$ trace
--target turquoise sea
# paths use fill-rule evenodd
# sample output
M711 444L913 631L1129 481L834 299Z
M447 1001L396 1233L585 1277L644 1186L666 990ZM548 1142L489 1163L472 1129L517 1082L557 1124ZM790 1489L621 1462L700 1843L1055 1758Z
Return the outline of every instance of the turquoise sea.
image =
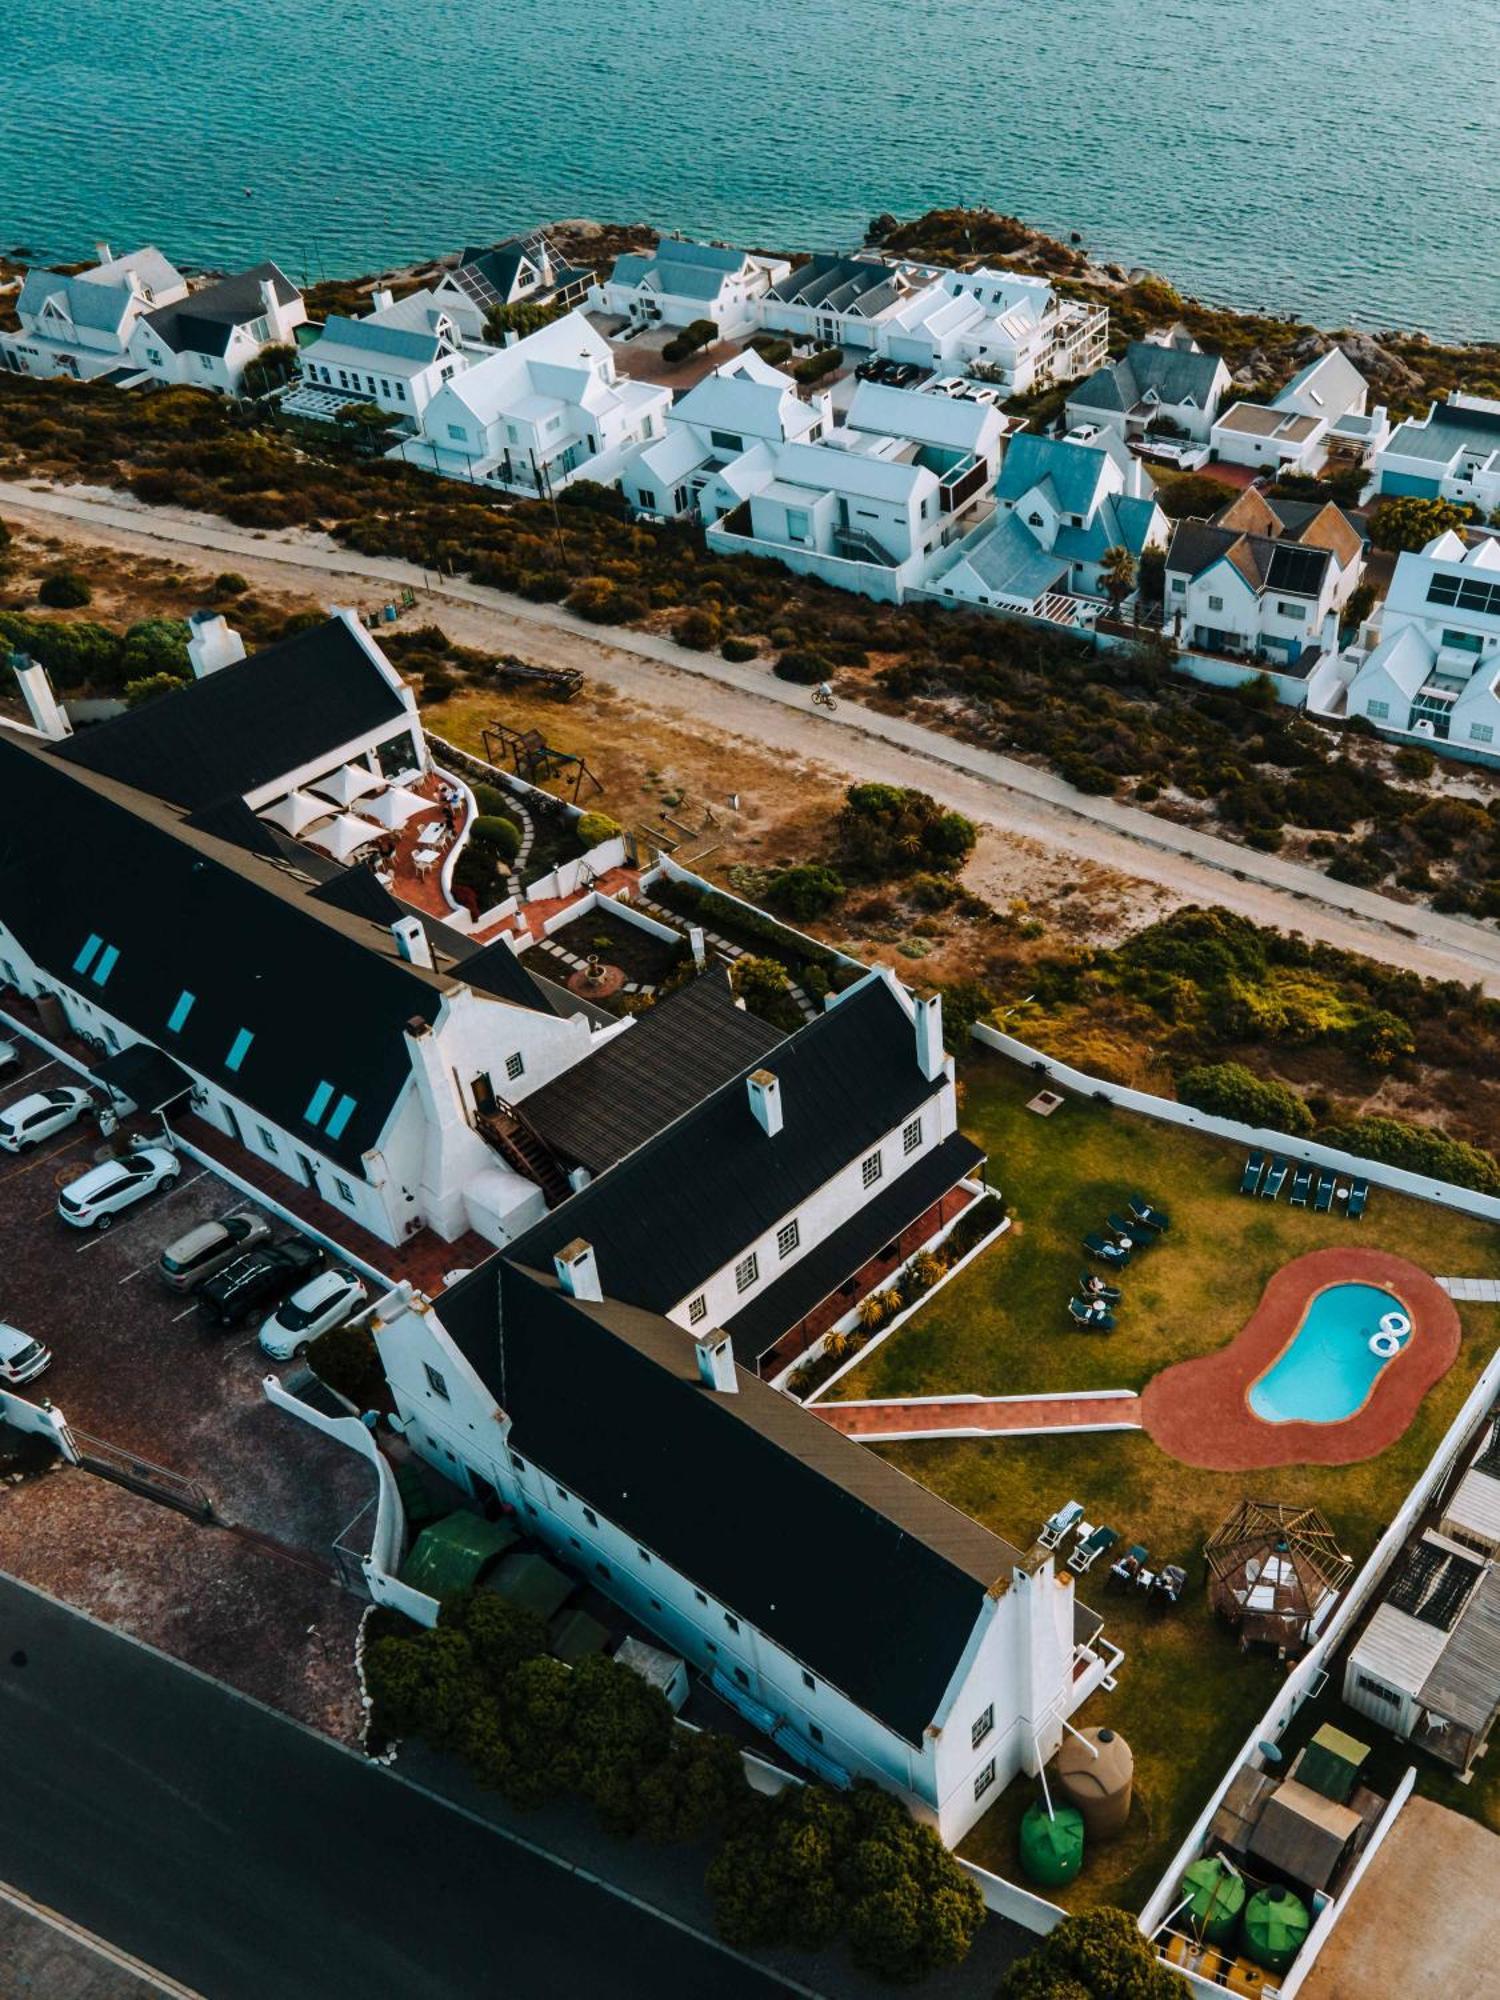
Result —
M373 269L561 215L640 220L777 247L851 246L873 212L985 201L1062 234L1077 229L1095 254L1156 267L1201 297L1377 328L1400 324L1460 337L1500 337L1500 4L1493 0L1035 0L800 0L615 0L603 7L567 0L5 0L0 122L0 244L63 259L151 238L182 263L225 266L273 253L296 277Z

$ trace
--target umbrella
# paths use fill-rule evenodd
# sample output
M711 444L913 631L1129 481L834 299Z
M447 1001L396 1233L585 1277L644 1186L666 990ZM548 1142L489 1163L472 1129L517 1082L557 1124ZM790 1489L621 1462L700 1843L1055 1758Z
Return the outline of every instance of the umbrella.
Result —
M311 789L342 806L348 806L358 799L383 788L385 781L370 771L367 767L356 764L349 764L312 783Z
M431 809L432 802L401 786L391 786L377 797L360 807L361 815L375 821L388 830L397 830L418 813Z
M367 821L349 814L341 814L306 835L307 840L340 861L344 861L357 851L379 837L375 828Z
M316 820L327 816L328 808L325 802L299 790L295 790L261 811L259 816L267 819L294 836L300 835L305 828Z

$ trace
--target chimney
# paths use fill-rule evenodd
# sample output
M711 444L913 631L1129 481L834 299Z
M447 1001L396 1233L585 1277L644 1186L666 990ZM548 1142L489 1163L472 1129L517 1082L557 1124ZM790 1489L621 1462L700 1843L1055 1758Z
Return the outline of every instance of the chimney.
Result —
M272 343L280 343L285 337L282 315L283 309L273 281L269 279L261 279L259 288L263 314L268 322Z
M720 1393L737 1393L737 1375L730 1336L721 1329L711 1329L696 1337L695 1344L699 1375L703 1385Z
M572 1241L554 1255L554 1265L559 1284L570 1297L586 1302L602 1302L603 1297L596 1257L593 1246L580 1238Z
M10 662L35 728L42 736L52 741L61 740L72 734L72 726L56 698L45 668L22 653L12 653Z
M421 922L415 916L404 916L392 923L390 927L401 958L409 963L429 969L433 968L433 956L427 935Z
M914 1025L918 1066L925 1079L934 1082L943 1074L946 1064L946 1053L944 1049L941 992L933 992L914 995Z
M114 261L114 255L111 245L106 241L98 241L95 246L97 260L100 265L108 265Z
M782 1130L783 1120L779 1079L767 1069L760 1069L750 1074L746 1080L751 1110L757 1121L768 1136L775 1136Z
M202 680L210 674L245 658L245 645L239 634L229 626L222 615L208 610L200 610L191 614L188 621L190 633L187 649L189 659L195 678Z
M389 310L395 302L393 292L389 287L381 285L373 288L370 295L372 308L372 312L377 313Z

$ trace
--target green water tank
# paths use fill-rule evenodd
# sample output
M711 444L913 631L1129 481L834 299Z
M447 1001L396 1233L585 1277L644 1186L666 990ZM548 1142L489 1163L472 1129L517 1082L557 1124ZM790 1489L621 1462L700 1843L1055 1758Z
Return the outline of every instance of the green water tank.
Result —
M1219 1855L1196 1860L1184 1873L1180 1887L1181 1894L1189 1899L1181 1917L1203 1943L1226 1945L1233 1939L1246 1898L1246 1888L1242 1879Z
M1312 1917L1306 1905L1288 1889L1279 1886L1260 1890L1250 1901L1245 1911L1243 1926L1244 1949L1249 1957L1269 1971L1284 1971L1291 1965L1307 1936L1312 1924Z
M1084 1818L1076 1808L1063 1806L1050 1815L1043 1804L1035 1803L1027 1809L1021 1824L1019 1845L1022 1870L1032 1882L1049 1887L1061 1886L1076 1877L1082 1865L1084 1849Z

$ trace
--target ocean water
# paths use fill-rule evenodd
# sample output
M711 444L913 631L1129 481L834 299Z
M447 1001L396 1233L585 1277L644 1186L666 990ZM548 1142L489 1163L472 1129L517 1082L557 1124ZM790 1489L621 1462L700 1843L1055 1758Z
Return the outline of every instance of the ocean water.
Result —
M638 220L775 247L850 247L880 209L908 216L936 203L988 203L1062 234L1077 229L1095 254L1157 268L1200 297L1372 328L1403 325L1461 338L1500 337L1500 0L1258 0L948 0L920 7L893 0L615 0L607 7L560 0L4 0L4 79L0 91L0 246L73 259L106 236L117 248L149 238L185 264L229 266L272 254L296 277L361 272L566 215Z

